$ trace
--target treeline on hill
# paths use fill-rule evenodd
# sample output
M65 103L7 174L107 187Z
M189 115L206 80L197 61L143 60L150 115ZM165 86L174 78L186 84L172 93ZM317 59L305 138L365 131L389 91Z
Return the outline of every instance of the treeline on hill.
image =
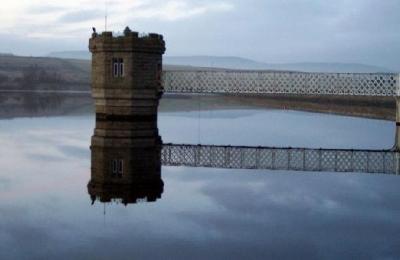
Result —
M66 82L57 71L48 71L43 68L39 67L36 63L35 65L24 68L23 68L22 72L22 76L20 78L16 78L15 81L25 86L33 84L48 83L66 83Z
M5 75L0 74L0 85L4 83L8 82L9 78Z
M0 59L0 89L3 90L89 90L90 76L90 64L88 61L72 60L66 60L50 58L37 58L29 57L7 56L6 57L2 56Z

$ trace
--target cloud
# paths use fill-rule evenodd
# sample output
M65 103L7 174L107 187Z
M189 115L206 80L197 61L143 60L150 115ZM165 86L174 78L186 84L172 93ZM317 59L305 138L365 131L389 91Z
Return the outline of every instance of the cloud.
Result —
M107 0L108 18L108 30L120 31L128 25L135 30L146 32L151 31L162 33L167 41L168 55L203 55L240 56L270 63L305 62L342 62L370 64L387 67L396 70L400 70L400 37L398 33L400 0L339 0L333 1L311 0L137 0ZM35 44L42 54L55 50L87 49L87 41L92 27L96 27L101 31L104 27L104 0L95 3L91 0L71 0L50 4L45 0L27 1L10 1L3 4L0 19L0 30L3 35L18 35L22 42L17 46L26 46L24 53L33 53L28 43L32 38L46 40L59 40L59 44L52 44L50 49ZM14 45L6 45L12 39L0 38L3 43L0 47L0 51L12 51ZM66 37L72 41L66 42Z
M146 7L141 9L136 9L134 15L135 19L146 18L152 18L169 21L173 21L180 20L214 12L224 12L233 10L234 6L232 4L224 2L211 2L207 3L197 4L190 3L186 1L169 1L164 4L160 6L155 5Z
M98 9L94 9L90 10L83 10L70 12L63 14L60 18L59 16L58 22L64 23L62 22L72 23L88 21L96 19L100 18L98 17L103 17L104 13L105 12Z
M42 14L47 13L60 12L64 10L65 8L65 7L58 5L34 5L36 6L31 6L27 8L26 12L32 14Z
M48 2L43 0L38 0L34 3L30 3L23 5L17 2L11 2L4 5L5 15L0 16L0 28L3 34L15 34L32 38L65 38L65 35L78 37L87 36L87 30L94 26L102 28L104 24L104 16L107 8L109 25L108 29L115 30L120 30L126 26L132 19L136 22L141 21L153 21L174 22L233 10L233 4L221 0L219 1L204 0L200 1L182 0L169 0L165 1L157 0L139 0L135 1L127 0L107 0L106 4L94 5L92 0L72 0L55 4L48 4Z

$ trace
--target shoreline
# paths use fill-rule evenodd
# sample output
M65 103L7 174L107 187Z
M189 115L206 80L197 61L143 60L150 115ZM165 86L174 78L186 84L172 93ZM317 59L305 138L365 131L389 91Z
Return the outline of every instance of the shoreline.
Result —
M308 112L322 113L378 119L395 121L396 113L396 105L395 98L391 97L343 96L321 96L279 95L244 95L220 94L183 94L165 93L160 101L159 111L166 112L192 111L199 110L242 109L284 109ZM63 115L74 112L78 107L85 111L89 112L94 111L94 106L90 91L75 91L71 90L59 91L45 90L41 91L29 90L0 90L0 117L5 118L24 116L35 116L36 114L55 115Z

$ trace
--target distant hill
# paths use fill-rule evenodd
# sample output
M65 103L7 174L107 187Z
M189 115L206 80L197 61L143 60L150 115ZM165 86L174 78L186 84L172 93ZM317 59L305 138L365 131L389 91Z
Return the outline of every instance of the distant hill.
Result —
M86 90L90 90L91 65L91 61L87 59L67 59L48 57L28 57L8 55L0 55L0 90ZM195 70L199 68L185 66L175 65L167 66L163 70Z
M8 55L0 55L0 89L35 89L42 90L47 89L51 90L64 89L89 89L90 75L90 61L86 60L62 59L58 58L38 57L25 57Z
M0 53L0 56L14 56L14 54L10 53Z
M91 65L89 52L81 51L77 52L62 52L60 56L64 56L66 58L42 57L24 57L7 54L0 55L0 89L35 89L42 90L46 89L81 90L90 90ZM288 71L327 72L358 72L362 73L383 72L392 72L390 69L360 64L332 63L303 63L281 64L268 64L247 59L235 57L195 56L177 57L167 57L164 58L163 70L210 70L231 69L269 70ZM71 57L86 57L86 59L71 59Z
M91 53L88 51L65 51L61 52L52 52L47 55L49 57L67 59L73 59L90 60L91 58Z
M227 57L205 56L172 56L164 58L164 63L172 65L187 65L199 67L213 67L233 69L269 70L276 70L314 72L326 72L339 73L344 72L363 73L386 72L394 72L387 68L369 65L352 63L314 63L310 62L300 63L293 63L271 64L259 62L253 60L237 57Z
M170 65L215 68L239 69L258 70L274 70L293 71L316 72L322 72L343 73L347 72L360 73L389 72L394 72L393 70L383 67L353 63L317 63L313 62L295 63L287 63L277 64L260 62L249 59L237 57L211 56L164 56L164 64ZM50 57L91 60L91 54L87 51L66 51L64 52L54 52L47 55Z

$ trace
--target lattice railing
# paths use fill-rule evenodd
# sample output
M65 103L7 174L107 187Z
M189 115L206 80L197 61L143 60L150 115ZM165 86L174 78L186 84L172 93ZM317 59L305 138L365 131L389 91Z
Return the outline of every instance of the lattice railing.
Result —
M317 73L295 72L242 71L163 71L163 83L165 92L188 93L220 93L287 94L314 95L346 95L369 96L396 96L399 92L399 74L389 73L366 74L354 73Z
M162 164L173 166L208 167L219 168L288 170L299 171L338 172L353 172L376 173L399 174L399 170L400 154L389 150L360 150L326 149L290 148L250 147L220 146L204 145L188 145L164 144L162 151Z

